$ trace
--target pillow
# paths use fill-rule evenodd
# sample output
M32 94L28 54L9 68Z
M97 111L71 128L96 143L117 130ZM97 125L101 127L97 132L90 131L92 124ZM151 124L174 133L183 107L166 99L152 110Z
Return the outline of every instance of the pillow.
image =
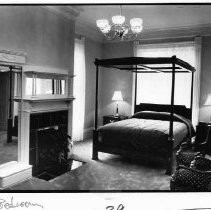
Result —
M147 111L142 111L134 114L131 118L145 119L160 120L166 121L170 121L170 114L169 112L165 112ZM185 118L185 117L179 115L174 113L173 116L173 121L176 121L184 123L187 127L190 135L190 137L195 136L195 131L192 124L190 120Z
M170 119L170 113L168 112L164 112L148 111L140 111L142 112L138 112L133 115L132 118L147 119L160 120L169 121ZM178 119L178 115L174 114L173 117L174 121L180 121L182 120Z

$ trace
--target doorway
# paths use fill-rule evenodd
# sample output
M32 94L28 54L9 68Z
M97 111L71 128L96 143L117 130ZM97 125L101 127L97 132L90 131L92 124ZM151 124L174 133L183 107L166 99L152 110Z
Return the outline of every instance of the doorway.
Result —
M7 131L7 122L9 115L8 117L9 100L9 72L0 72L0 133L3 133Z
M3 65L2 67L0 64L0 164L11 161L17 161L18 159L18 129L17 125L18 111L18 103L13 100L16 95L17 98L17 96L20 92L19 87L20 89L20 81L22 75L22 71L21 67Z

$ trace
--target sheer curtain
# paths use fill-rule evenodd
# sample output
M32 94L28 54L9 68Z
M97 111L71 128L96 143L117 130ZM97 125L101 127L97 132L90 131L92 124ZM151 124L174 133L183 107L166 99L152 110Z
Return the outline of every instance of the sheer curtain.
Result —
M196 125L198 121L199 100L200 74L200 39L194 41L159 44L135 45L135 52L136 56L145 57L170 57L174 55L183 60L189 63L197 69L194 76L194 86L193 109L193 124ZM147 74L138 74L137 79L137 99L136 103L144 102L149 103L170 104L171 94L171 74L165 73L149 73ZM191 89L191 73L186 73L182 74L178 73L175 77L175 98L174 103L180 105L184 105L189 108L190 107Z
M85 43L84 38L80 38L82 39L75 39L74 61L74 72L75 78L74 76L73 94L76 99L73 102L73 118L72 133L72 137L73 141L78 141L83 140L84 125L85 105L85 75L86 77L85 70Z

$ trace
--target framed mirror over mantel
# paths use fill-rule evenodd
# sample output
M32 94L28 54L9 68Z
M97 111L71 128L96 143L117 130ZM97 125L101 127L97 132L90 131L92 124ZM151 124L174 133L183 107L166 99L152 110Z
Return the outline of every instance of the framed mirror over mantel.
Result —
M65 97L72 96L72 92L68 92L68 85L69 87L68 81L73 82L71 81L73 77L64 74L60 74L52 73L54 74L49 73L33 72L25 72L25 76L24 85L25 87L24 98L50 98Z
M53 74L40 73L32 72L26 72L25 89L25 96L28 97L37 97L60 96L65 96L67 95L66 84L67 82L66 75L62 76L63 75Z
M31 66L27 66L23 69L28 69L23 72L23 85L22 83L23 91L23 99L51 99L56 98L54 99L63 98L72 98L73 96L73 90L72 92L73 80L74 76L68 74L68 71L55 72L55 69L52 69L52 72L49 72L49 68L45 71L45 67L41 67L41 71L38 66L37 68L36 66L37 71L31 70L29 70L33 68Z

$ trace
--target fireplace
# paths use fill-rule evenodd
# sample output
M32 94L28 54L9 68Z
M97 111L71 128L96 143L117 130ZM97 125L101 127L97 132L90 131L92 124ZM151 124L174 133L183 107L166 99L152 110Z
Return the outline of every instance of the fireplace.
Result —
M30 116L30 128L29 151L29 164L33 166L32 173L33 176L39 177L47 174L51 174L53 178L53 176L57 176L67 171L71 165L71 161L68 160L69 146L72 142L71 141L71 137L67 135L68 117L68 110L63 110L65 111L61 111L38 113L32 113Z
M71 164L67 160L72 151L71 144L68 145L67 138L70 142L70 138L72 131L72 103L74 99L72 95L73 76L69 75L69 70L56 69L32 66L25 66L23 75L21 97L13 99L18 103L18 162L24 163L32 166L32 175L36 177L44 172L55 171L61 172ZM66 145L59 151L55 151L61 146L62 141ZM60 137L59 141L55 140L54 136ZM51 136L51 138L46 139L46 136ZM52 153L56 153L54 157ZM55 147L56 143L58 147ZM61 136L63 137L61 141Z

